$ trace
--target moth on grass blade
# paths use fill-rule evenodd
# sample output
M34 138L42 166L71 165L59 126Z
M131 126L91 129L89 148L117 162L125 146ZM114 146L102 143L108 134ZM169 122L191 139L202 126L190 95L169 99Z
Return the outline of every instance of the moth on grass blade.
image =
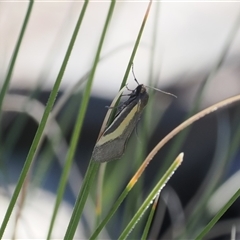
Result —
M117 159L121 158L124 152L125 148L127 142L138 122L145 106L147 105L149 96L146 90L146 86L139 84L133 73L134 79L138 85L135 90L128 94L129 98L124 102L120 106L118 111L115 116L113 122L106 129L101 136L97 142L94 148L92 156L93 160L97 162L106 162ZM156 90L163 92L157 88Z

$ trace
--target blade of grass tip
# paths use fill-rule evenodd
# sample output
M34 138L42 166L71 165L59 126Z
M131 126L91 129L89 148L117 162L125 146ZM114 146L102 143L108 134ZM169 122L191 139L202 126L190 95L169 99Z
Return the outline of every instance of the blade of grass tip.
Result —
M235 96L217 103L201 111L185 121L173 130L165 137L161 140L149 154L145 160L139 168L135 174L129 182L127 186L123 191L107 215L100 224L93 234L92 233L91 239L95 239L103 228L111 218L114 214L120 205L128 194L128 193L135 184L153 158L162 147L176 135L190 125L207 115L219 109L229 105L238 101L240 101L240 95Z
M134 185L136 181L142 173L158 151L171 139L187 127L207 115L221 108L229 105L235 102L240 101L240 94L236 96L232 97L217 103L201 111L185 121L173 130L165 137L158 143L145 160L140 167L137 172L132 179L132 185Z
M206 235L212 228L223 215L234 202L239 198L240 194L240 189L238 189L238 190L229 200L219 211L214 217L205 227L195 239L199 240L203 239Z
M152 159L152 155L153 157L156 153L158 151L171 139L186 128L195 122L209 114L214 112L221 108L225 107L238 101L240 101L240 95L236 95L238 96L231 97L215 104L199 112L188 119L171 131L167 136L162 139L152 151L143 163L136 174L141 174Z
M99 167L99 163L92 162L92 158L88 167L87 174L86 174L74 208L67 230L65 234L64 239L72 239L74 236L80 218L86 201L88 196L90 187L93 181L93 177L95 176L96 171ZM117 0L112 0L111 4L110 4L108 12L102 33L99 43L91 72L89 78L87 85L87 89L89 89L89 94L90 96L90 91L95 72L100 56L103 44L107 31L109 25L111 20L116 1ZM82 103L82 108L79 110L84 113L80 119L79 120L79 121L83 122L83 117L84 117L86 110L89 98L86 98L85 103ZM85 178L88 178L88 181L85 181ZM80 134L80 130L79 128L79 132ZM71 144L70 147L71 149Z
M126 239L137 223L143 215L146 210L152 202L160 193L160 192L172 176L176 170L180 165L182 163L184 154L182 153L180 153L177 158L176 158L172 164L168 169L160 180L156 185L139 209L126 227L121 234L118 239Z
M160 195L158 195L155 199L152 207L148 218L144 229L143 234L141 239L143 240L147 239L150 228L153 221L154 214L156 210L157 206L157 205L159 198Z
M217 103L201 111L188 119L181 124L173 130L164 138L162 140L158 145L158 147L162 148L167 142L180 132L190 125L207 115L219 109L227 106L236 102L240 100L240 95L238 95L233 97L232 97ZM144 164L148 164L147 162L145 163L144 161ZM155 151L154 149L153 151ZM158 150L159 152L159 149Z
M23 38L25 32L27 27L34 2L33 0L30 0L29 3L28 7L24 20L19 36L13 53L9 67L5 80L0 93L0 115L2 112L2 106L4 97L8 89L13 71L18 54ZM0 118L1 120L1 115Z
M217 154L220 156L215 156L216 160L215 166L213 165L211 166L212 170L210 168L207 178L213 178L210 182L206 178L203 182L198 193L196 193L194 197L185 208L185 213L188 217L188 220L184 230L183 228L178 235L178 239L182 239L187 237L188 233L193 232L193 229L196 228L198 222L201 217L202 212L203 212L210 195L215 190L217 182L221 178L222 174L222 170L224 163L227 159L231 159L232 155L230 154L233 149L234 153L239 146L240 136L240 126L234 133L232 140L230 144L230 147L228 151L224 151L225 148L223 146L227 145L228 140L225 139L229 137L225 134L229 131L224 128L224 139L219 139L217 142L217 144L223 153ZM165 234L164 234L163 238L168 236L170 230L169 228ZM194 208L194 202L198 201L198 203ZM219 163L219 157L224 159L223 160L221 158ZM223 128L225 124L219 128ZM220 140L221 144L218 144ZM234 148L230 148L234 145Z
M219 157L216 157L216 161L215 165L217 166L212 165L208 173L206 178L201 185L200 189L198 191L193 198L188 204L185 209L185 213L188 218L188 224L186 229L187 229L189 233L189 227L195 228L194 221L197 223L196 217L194 217L199 215L198 212L202 212L202 208L205 206L206 202L209 198L209 196L215 188L217 183L224 173L223 171L224 169L228 169L228 167L226 167L227 161L228 159L232 159L232 158L239 146L240 136L239 116L240 116L238 112L236 121L238 127L234 132L232 139L230 143L230 146L228 151L224 151L221 146L219 147L224 153L224 158L222 153L220 156L224 159L220 161L221 165L220 163L219 165ZM221 141L223 146L227 145L227 143L225 138L227 138L226 133L226 129L223 130L224 134L224 139L219 139L219 141ZM182 234L178 237L182 238L184 233L185 235L186 233L187 232L182 232ZM198 201L198 206L195 206L196 201ZM222 129L225 125L224 123L220 128ZM167 233L171 230L169 229L168 229ZM217 145L219 144L217 140ZM201 195L201 200L200 198Z
M1 227L0 230L0 238L2 238L4 232L15 205L21 189L23 184L25 180L30 167L35 155L35 153L41 138L48 119L50 113L55 101L61 82L64 73L75 41L81 21L78 21L75 28L72 39L71 40L61 67L54 85L49 97L45 110L38 128L34 138L28 154L22 170L18 181L10 202L6 213Z

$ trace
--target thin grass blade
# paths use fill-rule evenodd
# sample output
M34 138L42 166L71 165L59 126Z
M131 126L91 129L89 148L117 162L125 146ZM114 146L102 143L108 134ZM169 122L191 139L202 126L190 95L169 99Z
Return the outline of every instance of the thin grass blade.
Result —
M195 239L199 240L203 239L206 235L218 221L228 209L240 196L240 188L222 208L207 225L199 234Z
M23 38L24 35L29 21L32 10L33 4L34 4L34 0L30 0L29 3L28 7L24 20L16 45L12 56L8 71L1 90L0 95L0 115L2 111L2 106L4 97L8 89L13 71L18 54Z
M150 228L153 221L154 214L156 210L157 205L159 198L160 195L158 195L155 199L153 204L148 218L143 232L142 238L141 238L142 240L147 239L147 237L149 233Z
M15 205L18 197L31 165L35 155L36 151L37 148L41 138L48 119L50 113L54 104L61 82L64 73L72 50L73 48L74 43L77 36L78 30L80 26L80 22L78 22L74 31L73 36L71 40L65 55L63 62L52 90L49 97L46 107L39 126L36 133L31 146L24 165L22 170L18 181L12 197L6 213L0 230L0 238L2 238L4 232Z
M76 203L74 207L73 213L70 220L64 239L73 239L78 223L88 196L90 187L93 181L93 179L96 174L99 164L94 162L93 163L91 158L88 168L87 172L85 177L79 194ZM91 73L90 72L89 79L87 85L87 89L85 92L88 90L90 91L92 82L93 80L96 69L100 56L100 55L105 37L107 32L108 27L110 23L116 1L114 0L113 0L110 5L109 9L105 23L99 43L99 44L96 55L94 61ZM85 114L87 105L89 99L86 98L85 100L86 101L82 103L82 108L86 108L79 111L83 111L84 115ZM81 119L78 120L81 121Z
M119 239L126 239L127 237L133 229L144 213L148 207L156 197L156 195L157 197L164 186L165 186L168 181L172 176L176 170L180 165L182 163L184 154L182 152L175 160L173 163L166 172L148 196L142 205L136 213L122 233L119 237Z
M79 115L73 132L74 132L71 142L67 157L66 163L62 173L61 177L57 194L57 198L55 204L53 212L47 237L47 239L50 239L52 231L55 221L58 209L60 205L65 188L67 180L71 165L72 165L72 161L75 151L78 139L78 135L80 131L83 120L85 114L84 109L86 112L86 107L82 109L83 112L79 111ZM73 35L71 39L71 43L74 43L78 32L81 25L88 5L88 1L85 1L79 16ZM88 86L85 92L85 97L83 98L83 102L81 106L84 104L87 105L87 101L86 98L89 98L91 86L92 85ZM82 122L78 120L80 119L78 118L82 118Z

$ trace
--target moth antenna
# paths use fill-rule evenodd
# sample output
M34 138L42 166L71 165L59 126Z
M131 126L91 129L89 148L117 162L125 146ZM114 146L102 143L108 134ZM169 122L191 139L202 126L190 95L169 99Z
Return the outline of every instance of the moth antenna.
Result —
M137 83L139 85L140 85L135 76L134 71L134 64L132 62L132 72L134 79Z
M150 87L145 85L145 87L156 90L157 91L161 92L167 95L173 96L173 97L177 98L177 96L173 94L159 89L154 87Z
M147 86L145 85L147 88L153 89L157 91L161 92L167 95L173 96L173 97L177 98L177 96L171 93L167 92L164 91L156 88ZM134 79L137 83L139 85L140 85L135 76L134 69L134 63L132 63L132 72Z

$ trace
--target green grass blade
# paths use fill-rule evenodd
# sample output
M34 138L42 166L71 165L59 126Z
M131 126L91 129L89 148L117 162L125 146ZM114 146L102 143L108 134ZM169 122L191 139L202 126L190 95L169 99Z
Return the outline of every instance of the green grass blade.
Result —
M157 204L159 198L159 194L154 201L153 205L151 209L150 213L145 226L142 237L141 239L143 240L147 239L148 234L152 223L153 221L154 214L156 210Z
M108 214L95 231L92 236L91 239L95 239L103 228L111 218L131 189L135 184L157 152L171 139L180 132L187 127L200 119L213 112L223 107L238 101L240 100L240 95L238 95L231 98L224 100L201 111L197 114L193 116L181 124L173 130L155 146L153 150L151 151L138 170L129 182L127 186L122 193L111 209Z
M130 57L127 68L124 75L123 80L120 87L120 91L126 84L127 78L129 74L130 69L133 62L133 60L136 54L143 32L145 26L149 13L152 3L152 1L150 1L148 5L147 9L145 13L144 18L143 20L134 45L133 50ZM113 110L110 117L108 121L108 125L112 122L117 110L117 107L116 110L114 108ZM98 214L97 215L97 222L98 222L100 215L99 215L102 210L101 211L102 206L97 204L97 206L96 210ZM102 192L102 188L100 185L99 188L98 195L100 196L102 195L101 190ZM116 106L117 106L120 100L121 99L117 100L115 107ZM104 178L104 174L103 173L100 177L103 179ZM98 203L102 202L101 201L101 199L97 199ZM100 182L103 182L103 180L100 180ZM124 197L124 192L123 195Z
M166 184L171 177L182 162L183 158L183 153L181 153L172 164L168 169L160 180L148 196L142 205L136 213L122 233L119 237L119 239L126 239L127 237L133 229L138 221L142 216L148 207L151 203L158 195L162 189Z
M230 49L232 45L238 31L240 24L240 16L239 14L226 39L223 47L218 58L206 78L202 83L193 104L193 108L189 112L186 117L186 119L196 112L200 105L206 89L208 85L214 78L221 68L228 55ZM227 163L227 159L231 158L226 158L222 161L222 165L218 164L217 168L214 168L215 172L211 173L213 177L209 178L209 180L207 184L204 183L207 188L204 188L203 193L197 192L195 196L196 196L200 193L202 198L196 198L195 205L198 204L198 206L189 211L191 207L190 205L187 206L188 212L188 218L187 229L189 233L198 223L198 219L194 216L198 215L200 219L201 218L198 212L202 212L206 202L212 192L221 178ZM163 168L164 170L167 164L171 159L176 152L178 152L190 131L190 128L188 128L178 136L176 138L171 149L167 155L167 159ZM182 233L180 238L184 237ZM192 200L191 206L193 202Z
M179 238L190 237L197 227L199 223L204 215L206 210L206 206L209 199L219 184L219 182L221 183L226 167L226 165L230 158L228 157L229 153L230 134L226 128L224 128L223 123L219 122L218 126L218 132L222 131L222 135L219 135L216 144L216 148L215 155L213 158L213 162L207 175L203 181L201 186L199 190L199 194L194 196L194 197L190 206L190 202L185 211L186 216L188 216L188 220L186 224L185 231Z
M43 64L44 64L42 68L43 70L38 77L36 82L36 86L34 90L31 92L26 101L25 105L23 105L23 110L27 104L33 99L37 99L42 92L42 89L46 82L49 77L49 74L52 68L53 63L54 61L53 56L55 56L58 54L60 45L62 44L64 38L63 36L67 26L67 24L69 20L70 15L69 10L64 18L63 23L63 24L60 29L55 36L54 40L51 46L48 54L45 58L43 62ZM7 135L7 139L4 139L4 145L1 145L0 154L0 159L8 159L9 155L13 150L23 130L27 123L28 117L25 115L21 114L21 115L17 117ZM54 107L55 108L59 101L58 100ZM4 157L2 157L3 153L4 152L5 152ZM53 116L53 112L52 110L52 114ZM38 153L36 153L37 157ZM61 39L61 41L58 40ZM42 140L44 140L43 137ZM61 98L62 100L62 95Z
M135 179L131 179L130 181L121 194L110 210L106 217L103 220L96 229L90 238L91 240L96 239L99 234L103 228L108 222L112 217L119 207L128 194L131 190L135 183L138 179L137 179L133 177ZM161 178L160 182L162 183L162 182L165 178L166 175L165 175ZM148 196L152 196L151 201L152 201L154 197L155 196L158 194L156 192L155 195L153 196L151 195ZM170 168L168 168L173 170L171 167L176 164L172 164ZM164 174L167 174L168 177L168 171ZM178 161L176 159L174 163ZM159 187L158 190L159 192ZM183 155L182 156L183 158ZM180 163L179 164L180 166Z
M92 159L91 158L85 177L84 177L80 191L74 207L73 213L70 220L64 239L73 239L79 220L89 193L91 185L92 185L93 181L99 167L99 164L92 161Z
M49 229L47 237L47 239L50 239L52 231L55 221L57 213L64 193L67 180L70 169L72 164L72 160L74 155L79 136L78 135L80 131L84 117L86 109L86 106L84 108L84 104L87 105L88 100L86 99L89 98L91 87L92 86L88 84L85 92L85 96L81 105L83 111L79 111L78 119L75 125L74 131L73 132L73 136L71 140L71 143L70 148L67 155L67 159L60 181L56 200L53 213L51 220ZM85 2L79 16L73 35L71 41L75 41L77 35L76 34L78 31L81 25L87 8L88 2L89 1L85 1Z
M123 87L125 87L128 76L132 65L141 39L146 22L151 8L152 2L152 0L150 0L150 1L147 8L145 15L140 28L137 38L135 42L133 50L128 63L127 68L124 75L122 83L120 87L120 91ZM113 118L116 114L117 109L113 110L110 118L110 122L112 122ZM116 105L118 105L119 101L118 101Z
M12 197L10 202L1 227L0 232L0 237L1 239L3 235L6 227L15 205L21 189L25 180L30 167L35 155L35 153L43 133L45 127L47 122L48 117L50 113L56 98L60 85L61 81L67 65L75 40L77 36L78 30L80 25L80 21L78 21L74 31L73 36L68 47L66 54L61 67L53 88L50 95L41 121L34 138L28 154L24 165L22 170L18 181Z
M68 226L64 239L73 239L77 226L83 210L86 201L88 196L90 187L94 177L99 165L98 163L95 163L90 160L90 162L86 175L84 180L77 200L74 208L73 213ZM84 95L85 96L87 91L89 91L89 95L90 95L90 91L95 72L100 56L103 44L110 21L112 16L116 1L114 0L111 3L104 26L97 51L89 78L87 85L87 88ZM83 97L83 99L82 108L86 108L82 110L84 114L82 116L83 118L85 114L89 98L85 98L85 101ZM87 182L85 179L88 179Z
M152 0L151 0L148 5L144 18L142 22L142 24L139 31L135 44L131 55L130 58L125 74L123 78L123 81L121 86L120 89L124 87L126 84L127 78L129 74L132 64L134 60L135 55L139 45L143 32L148 16L151 8L152 2Z
M17 57L19 51L23 38L25 32L27 27L32 9L34 1L32 0L30 0L28 7L23 24L14 50L10 64L5 80L0 93L0 115L2 111L2 106L4 97L8 89L13 71Z
M24 35L29 21L32 10L32 9L34 2L33 0L30 0L29 3L28 7L23 23L17 42L12 56L8 71L1 90L0 95L0 119L1 117L3 101L8 89L13 71L18 54ZM0 229L0 237L2 236L5 230L6 226L11 214L14 205L14 203L10 209L10 204L9 207L9 211L6 213ZM1 118L0 120L1 122Z
M128 186L123 190L123 191L117 200L112 207L107 215L99 225L94 232L90 238L91 240L96 239L99 234L104 227L108 222L117 210L121 204L128 194L131 189L130 190Z
M0 120L1 122L1 117L2 111L3 101L6 94L7 93L11 78L15 64L18 54L27 26L27 25L29 21L32 9L34 2L33 0L30 0L29 3L28 7L24 20L18 39L13 53L11 59L11 61L9 65L9 68L0 93ZM0 153L0 159L5 159L7 158L6 154L3 158L4 152L10 152L11 148L14 144L13 142L17 140L17 135L20 134L21 130L18 126L22 123L20 121L19 125L15 124L15 128L10 130L12 134L15 129L14 134L15 138L11 137L14 135L10 134L4 141L4 144L1 144ZM1 160L1 168L4 169L3 163ZM20 118L23 122L24 117Z
M12 56L8 71L1 90L0 95L0 120L1 122L1 117L3 102L5 96L8 90L8 89L11 79L13 71L16 61L18 54L23 38L25 32L28 24L33 6L34 1L30 0L29 3L28 7L23 23L17 42ZM0 154L0 155L3 160L3 148L5 153L9 152L10 147L8 146L15 145L13 144L17 141L17 137L21 132L21 128L18 127L23 125L21 125L21 121L25 121L23 119L27 117L21 117L21 119L19 123L14 125L14 129L11 129L10 132L11 132L8 136L4 141L4 147L1 143ZM14 139L13 136L13 132L14 134ZM3 164L1 161L1 165ZM4 156L5 160L7 157L5 158Z
M239 198L240 194L240 188L231 198L219 211L214 217L205 227L201 232L195 239L199 240L203 239L203 238L212 228L223 215L234 202Z

